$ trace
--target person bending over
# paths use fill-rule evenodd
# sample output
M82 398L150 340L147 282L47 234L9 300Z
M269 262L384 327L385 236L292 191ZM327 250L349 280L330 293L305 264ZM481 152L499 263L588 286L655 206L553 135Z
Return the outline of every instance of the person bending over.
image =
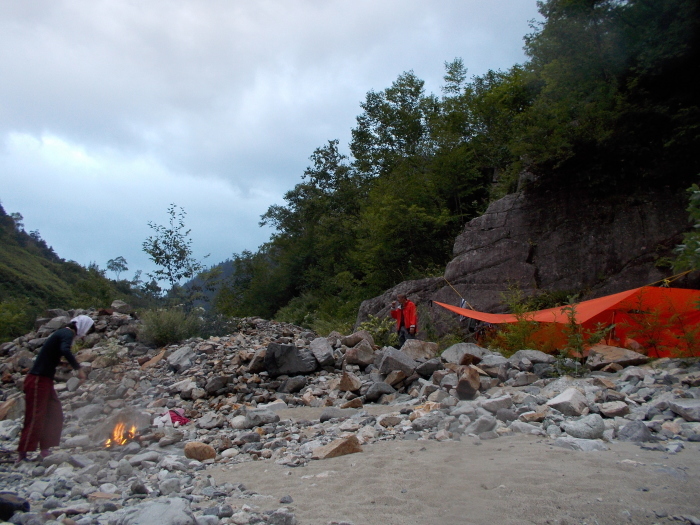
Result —
M61 357L64 357L78 374L81 384L86 378L85 372L80 366L71 351L71 346L76 335L82 337L92 329L94 323L91 318L85 315L75 317L66 327L54 332L44 343L24 381L24 389L26 406L24 424L19 443L17 463L27 459L27 454L34 451L39 445L41 457L50 456L50 448L59 445L63 424L63 414L60 402L54 388L54 376Z

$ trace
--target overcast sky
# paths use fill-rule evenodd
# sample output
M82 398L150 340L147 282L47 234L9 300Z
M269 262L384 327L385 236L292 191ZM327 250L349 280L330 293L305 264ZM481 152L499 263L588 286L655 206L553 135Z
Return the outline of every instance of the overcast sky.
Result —
M440 93L445 62L461 56L470 76L524 62L522 37L529 32L528 21L537 18L536 0L32 0L2 0L0 10L0 200L7 213L22 213L26 231L37 230L58 255L84 265L95 262L104 269L108 260L122 255L129 263L129 279L137 268L147 272L154 269L140 245L152 232L146 223L166 224L169 203L184 207L196 257L210 253L207 265L218 263L245 249L253 251L270 237L270 230L257 225L269 205L283 203L283 194L298 183L314 149L337 137L344 152L367 91L385 89L404 71L412 70L426 82L426 92Z

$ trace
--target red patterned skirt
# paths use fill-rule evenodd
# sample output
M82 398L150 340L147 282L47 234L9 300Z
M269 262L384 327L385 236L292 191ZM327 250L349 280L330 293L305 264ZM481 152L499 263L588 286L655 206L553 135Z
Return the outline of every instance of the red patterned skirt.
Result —
M24 424L18 447L18 452L23 453L35 451L38 445L41 450L59 446L63 423L63 414L60 402L54 388L54 382L52 378L28 374L24 382L24 389L26 406Z

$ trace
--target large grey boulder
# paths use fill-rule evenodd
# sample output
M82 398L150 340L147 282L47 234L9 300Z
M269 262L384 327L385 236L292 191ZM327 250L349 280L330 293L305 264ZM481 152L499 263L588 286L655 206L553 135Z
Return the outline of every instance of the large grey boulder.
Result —
M220 428L225 426L226 422L227 421L223 415L218 414L214 412L208 412L198 419L196 423L199 428L207 429Z
M265 358L265 368L270 376L306 374L314 372L318 368L318 363L312 352L307 348L297 348L296 346L277 343L270 343L267 348Z
M643 442L655 441L656 439L646 425L640 419L629 423L617 430L617 437L620 441Z
M516 352L508 359L513 365L517 366L518 363L526 359L533 364L553 364L557 359L553 356L537 350L524 349Z
M574 421L567 421L562 423L561 427L566 433L575 438L584 439L597 439L602 438L605 430L605 424L602 417L598 414L591 414Z
M318 362L320 366L331 366L336 362L333 353L333 349L329 341L324 337L313 339L309 345L312 353Z
M300 391L306 386L307 382L306 376L299 375L291 377L282 382L278 390L279 392L286 393L295 393Z
M366 340L361 339L354 347L347 350L344 358L346 364L358 365L364 368L365 367L373 363L375 359L375 353L373 348Z
M342 337L340 341L342 345L349 347L353 347L357 345L360 341L365 340L372 348L374 345L374 340L372 336L368 331L364 330L360 330L344 337Z
M195 353L191 347L186 345L178 349L168 356L167 361L170 368L176 372L182 372L190 368L193 364Z
M391 371L398 370L404 372L407 377L411 375L418 365L419 364L407 355L399 350L390 348L385 349L379 365L379 374L388 375Z
M640 365L648 362L649 358L642 354L623 348L606 345L596 345L591 348L585 365L592 370L599 370L610 364L614 363L624 367Z
M414 431L419 431L426 430L431 428L435 428L446 415L439 411L433 411L412 421L411 425Z
M163 500L163 499L138 505L133 507L128 507L114 523L118 525L196 525L197 521L190 509L189 502L182 498L171 498Z
M435 371L444 369L443 365L439 358L434 358L420 364L415 370L416 373L425 378L430 378Z
M438 348L437 343L415 339L410 339L405 341L400 350L405 353L414 360L427 360L432 359L437 356Z
M500 409L505 409L509 408L513 405L513 401L510 395L505 395L499 397L488 399L481 401L481 407L486 410L492 413L492 414L496 414Z
M576 438L567 436L563 436L555 440L552 445L570 450L587 452L598 451L604 451L608 450L608 446L601 440L593 440Z
M546 404L564 414L570 416L580 416L587 407L587 401L585 396L580 391L575 388L568 388L557 396L549 400Z
M684 398L682 399L675 399L668 402L669 408L675 413L682 417L687 421L692 422L700 422L700 399L694 399Z
M382 395L387 394L392 394L397 391L390 385L384 382L378 382L370 385L370 386L365 394L365 400L369 402L373 402L379 399Z
M496 417L488 416L485 415L478 418L467 426L464 432L466 434L475 434L477 435L495 430L498 424Z
M280 415L269 409L264 408L262 409L251 409L246 411L246 417L248 424L248 428L251 428L268 424L280 422Z
M488 352L489 351L473 343L457 343L444 350L440 357L445 362L459 365L462 364L466 364L479 363Z
M213 395L217 393L218 391L226 389L227 385L228 385L234 377L226 375L224 376L216 376L209 378L204 388L204 389L208 394Z

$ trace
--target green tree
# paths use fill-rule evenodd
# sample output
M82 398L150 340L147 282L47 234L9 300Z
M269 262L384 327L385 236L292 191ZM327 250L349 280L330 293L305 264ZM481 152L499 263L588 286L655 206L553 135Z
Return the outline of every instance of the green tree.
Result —
M108 260L107 265L107 269L115 273L118 281L121 272L128 271L127 262L124 257L120 256L116 258Z
M169 216L169 227L159 225L149 221L148 226L155 231L155 235L149 237L142 243L142 249L159 268L148 274L154 280L166 279L173 288L183 279L191 279L204 269L203 265L193 257L191 248L192 240L188 238L191 230L185 228L184 220L187 213L182 208L172 204L168 207L167 212Z
M678 271L689 270L696 270L700 269L700 186L694 184L688 189L689 199L689 205L687 209L689 213L689 218L693 225L693 229L691 232L684 234L683 243L677 246L676 251L678 255L673 267Z

